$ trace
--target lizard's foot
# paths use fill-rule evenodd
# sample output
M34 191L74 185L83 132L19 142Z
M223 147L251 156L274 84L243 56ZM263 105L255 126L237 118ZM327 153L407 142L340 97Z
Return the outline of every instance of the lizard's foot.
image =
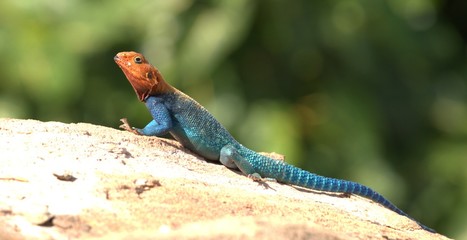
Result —
M137 130L130 126L130 124L129 124L127 119L126 118L123 118L119 120L124 124L122 124L118 127L120 128L133 133L139 135L141 135Z
M277 182L277 180L273 178L263 178L257 173L252 173L254 174L249 174L246 176L254 181L259 182Z
M263 178L257 173L252 173L254 174L249 174L246 176L254 181L259 182L263 182Z
M272 189L267 182L277 182L277 180L273 178L263 178L257 173L252 173L254 174L249 174L246 176L261 185L266 189Z

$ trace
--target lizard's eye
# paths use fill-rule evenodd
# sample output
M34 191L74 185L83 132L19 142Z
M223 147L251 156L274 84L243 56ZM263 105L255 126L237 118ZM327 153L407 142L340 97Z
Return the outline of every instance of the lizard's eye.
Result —
M142 62L142 58L138 56L137 55L134 59L134 62L137 64L141 64Z

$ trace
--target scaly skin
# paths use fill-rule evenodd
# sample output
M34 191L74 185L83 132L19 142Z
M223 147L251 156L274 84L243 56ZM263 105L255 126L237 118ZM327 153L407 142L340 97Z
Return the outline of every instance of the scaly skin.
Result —
M120 52L113 59L123 71L136 93L140 101L143 101L154 119L142 129L132 128L124 119L121 127L135 133L150 136L159 136L169 133L185 147L210 160L218 160L228 168L238 169L246 175L256 180L267 178L275 179L279 182L304 187L310 189L330 192L349 193L368 198L403 216L413 219L382 196L368 187L354 182L320 176L285 163L259 154L245 147L236 141L226 129L200 104L185 94L166 83L159 71L146 60L143 55L135 52ZM417 222L423 229L433 232L435 231Z

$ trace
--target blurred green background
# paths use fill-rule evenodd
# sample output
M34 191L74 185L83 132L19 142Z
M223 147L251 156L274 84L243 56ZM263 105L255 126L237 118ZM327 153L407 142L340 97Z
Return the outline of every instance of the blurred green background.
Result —
M451 237L467 239L467 27L467 2L423 0L249 1L245 0L211 1L173 0L169 1L119 0L86 1L26 0L0 0L0 117L31 118L46 121L85 122L118 128L120 117L127 117L134 126L142 127L151 119L143 104L139 103L131 87L112 59L118 51L133 50L141 52L160 69L168 82L190 95L210 110L233 134L238 140L254 150L283 153L288 162L322 175L348 179L371 186L419 221Z

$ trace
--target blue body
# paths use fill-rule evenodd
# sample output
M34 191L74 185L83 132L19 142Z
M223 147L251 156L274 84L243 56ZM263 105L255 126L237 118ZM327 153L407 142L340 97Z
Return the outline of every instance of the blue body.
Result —
M354 194L365 197L377 202L399 214L412 218L379 194L368 187L354 182L320 176L285 163L284 161L275 160L259 154L245 147L236 141L226 129L203 107L194 100L176 89L173 93L162 94L146 98L145 103L153 118L151 122L143 129L134 129L143 135L158 136L169 133L185 147L210 160L219 160L227 167L240 169L244 174L257 178L272 178L280 182L316 190ZM433 230L417 222L424 229L434 233Z

